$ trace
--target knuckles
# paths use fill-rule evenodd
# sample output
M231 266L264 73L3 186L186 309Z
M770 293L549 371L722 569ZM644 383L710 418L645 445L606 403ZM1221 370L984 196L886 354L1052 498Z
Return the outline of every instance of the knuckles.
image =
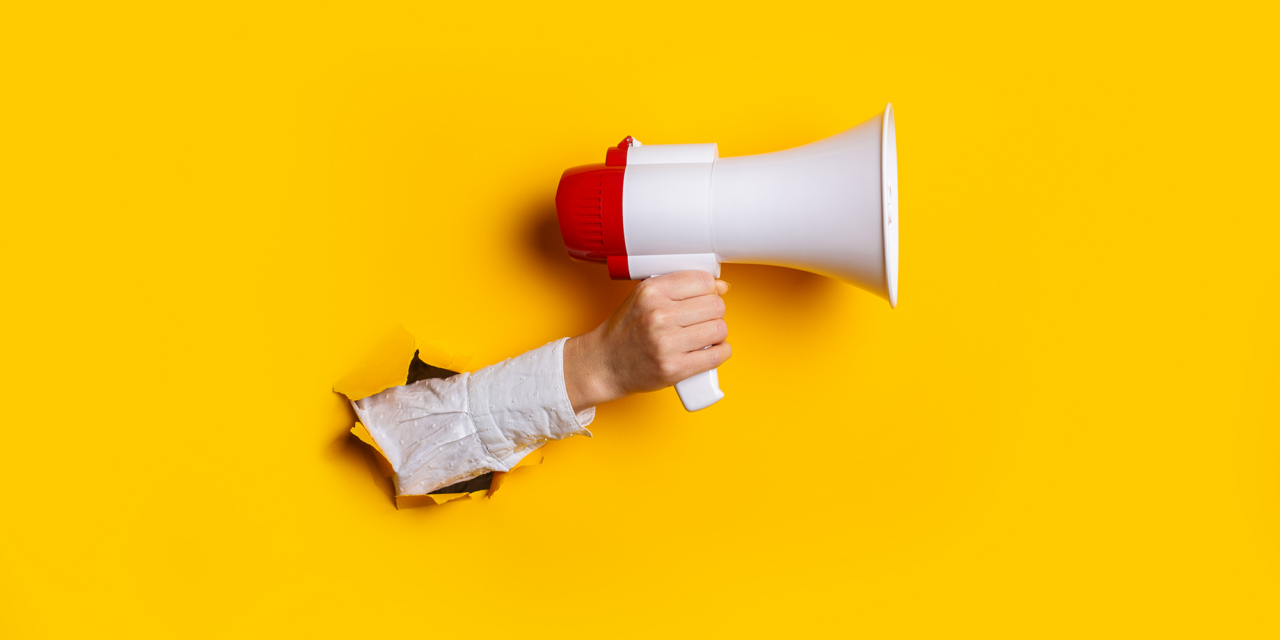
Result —
M732 347L727 343L723 343L716 350L717 366L726 361L732 356Z
M697 279L704 289L712 292L716 290L715 279L711 274L701 271L696 271Z
M642 303L650 303L661 297L660 283L653 279L641 280L637 287L637 300Z
M659 361L663 361L678 353L675 336L669 334L653 335L651 339L653 346L653 350Z
M683 380L696 371L689 368L697 363L717 365L729 357L730 352L725 341L728 334L728 326L723 317L726 311L725 301L717 294L715 278L708 273L700 272L682 272L672 279L666 277L643 280L637 284L631 310L632 342L633 354L647 362L638 373L651 381L638 386L646 388L655 383L666 386ZM713 298L673 302L668 294L672 287L688 287L695 282ZM675 322L682 312L687 314L695 310L704 318L711 317L711 321L697 328L696 334L685 331ZM691 334L707 345L717 345L698 356L685 353Z
M641 320L645 327L650 330L657 330L665 327L670 318L668 310L661 308L653 308L645 311L642 316Z
M674 359L664 359L659 361L658 366L658 373L664 383L669 384L673 384L683 379L681 368Z
M716 338L715 342L721 342L728 337L728 329L727 322L723 320L716 320L713 334Z
M713 297L712 310L716 318L721 318L725 315L727 308L723 299L717 295Z

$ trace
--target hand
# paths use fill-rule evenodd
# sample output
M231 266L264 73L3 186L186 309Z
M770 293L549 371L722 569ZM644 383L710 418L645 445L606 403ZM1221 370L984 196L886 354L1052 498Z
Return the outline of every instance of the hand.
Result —
M569 398L576 412L634 393L657 390L718 366L731 356L732 348L725 341L729 329L724 320L725 306L721 296L729 290L729 284L701 271L682 271L641 281L611 317L591 332L569 339L564 348L565 380Z

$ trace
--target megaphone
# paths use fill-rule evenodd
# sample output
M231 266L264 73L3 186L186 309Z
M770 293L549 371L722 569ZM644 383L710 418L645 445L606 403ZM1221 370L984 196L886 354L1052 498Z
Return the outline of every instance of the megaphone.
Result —
M561 232L570 257L583 261L606 263L611 278L638 280L682 270L703 270L719 278L721 263L746 263L796 268L845 281L880 296L896 307L898 263L898 201L895 127L891 103L878 115L837 135L792 149L759 155L719 158L717 144L643 145L629 136L606 152L605 163L570 168L562 174L555 201ZM678 395L687 411L700 411L723 398L715 368L676 384Z

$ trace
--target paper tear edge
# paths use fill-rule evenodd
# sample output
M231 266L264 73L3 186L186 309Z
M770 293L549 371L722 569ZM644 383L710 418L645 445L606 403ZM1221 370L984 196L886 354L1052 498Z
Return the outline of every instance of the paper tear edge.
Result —
M414 336L402 325L397 325L398 331L392 331L356 369L333 385L333 391L343 395L353 402L396 386L402 386L407 383L409 366L415 355L426 364L453 371L457 371L471 360L471 354L455 353L436 344L421 341ZM399 494L395 496L397 508L408 508L427 505L420 499L429 497L437 505L468 496L475 500L484 497L491 498L505 482L507 476L517 468L540 465L545 459L545 455L538 452L539 446L527 454L507 472L495 472L489 489L468 493L446 494ZM384 372L379 366L386 365L391 358L378 358L378 352L384 348L397 348L396 342L406 337L413 340L413 352L408 355L400 369L403 375L393 373L389 365ZM373 448L380 471L387 477L394 476L394 469L383 451L363 424L356 420L350 432L367 445ZM377 387L388 380L400 382L385 385L370 393L363 393L363 389ZM366 385L361 385L358 381L365 381Z

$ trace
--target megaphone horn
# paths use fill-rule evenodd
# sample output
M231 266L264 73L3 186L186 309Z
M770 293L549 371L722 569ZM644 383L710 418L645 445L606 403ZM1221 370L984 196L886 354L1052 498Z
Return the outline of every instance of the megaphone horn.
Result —
M717 144L643 145L629 136L616 147L608 149L604 163L570 168L562 175L555 200L562 235L571 258L607 264L611 278L637 280L682 270L702 270L718 277L721 263L748 263L796 268L843 280L882 297L896 307L898 263L898 209L896 140L892 105L887 105L882 113L842 133L803 146L767 154L719 158ZM697 411L723 398L714 368L675 385L686 410Z

